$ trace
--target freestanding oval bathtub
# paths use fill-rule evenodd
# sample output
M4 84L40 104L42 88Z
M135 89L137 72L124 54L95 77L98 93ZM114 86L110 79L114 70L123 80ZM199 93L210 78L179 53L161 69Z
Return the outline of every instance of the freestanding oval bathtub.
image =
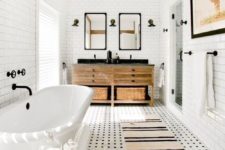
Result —
M59 86L47 88L40 91L25 101L13 104L7 107L0 110L0 150L38 150L47 145L61 145L65 143L68 139L73 139L76 131L80 125L87 110L90 104L93 92L90 88L82 86L72 85L67 85L65 86ZM28 102L31 108L27 109L27 104Z

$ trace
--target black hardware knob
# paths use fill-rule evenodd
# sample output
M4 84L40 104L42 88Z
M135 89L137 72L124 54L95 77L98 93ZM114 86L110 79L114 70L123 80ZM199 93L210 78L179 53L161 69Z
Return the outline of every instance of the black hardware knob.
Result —
M181 25L185 25L183 24L187 25L187 20L183 21L185 20L181 20L180 23Z
M135 81L136 80L132 80L133 84Z
M7 77L10 77L14 79L16 76L16 71L14 70L10 71L12 72L7 72L6 76L7 74Z

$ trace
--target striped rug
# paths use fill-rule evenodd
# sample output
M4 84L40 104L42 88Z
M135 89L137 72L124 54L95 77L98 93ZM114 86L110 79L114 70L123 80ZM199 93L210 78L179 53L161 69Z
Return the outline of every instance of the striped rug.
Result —
M152 115L147 115L149 116L145 116L145 119L132 121L126 121L121 123L126 150L184 150L183 146L178 142L172 133L167 129L166 124L161 121L158 116Z

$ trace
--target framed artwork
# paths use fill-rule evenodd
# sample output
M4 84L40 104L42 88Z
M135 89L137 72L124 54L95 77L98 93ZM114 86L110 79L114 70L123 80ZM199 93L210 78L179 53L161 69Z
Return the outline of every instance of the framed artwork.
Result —
M192 38L195 38L207 36L218 34L225 33L225 0L190 0L191 2L191 22Z

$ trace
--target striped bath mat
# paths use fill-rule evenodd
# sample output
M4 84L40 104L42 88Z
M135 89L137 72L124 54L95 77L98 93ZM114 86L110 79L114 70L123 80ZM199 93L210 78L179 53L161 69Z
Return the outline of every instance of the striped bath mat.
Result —
M166 124L161 121L158 116L152 115L147 115L149 116L145 116L145 119L126 122L122 121L121 125L126 148L128 150L184 150L183 146L178 142L172 133L167 129Z

